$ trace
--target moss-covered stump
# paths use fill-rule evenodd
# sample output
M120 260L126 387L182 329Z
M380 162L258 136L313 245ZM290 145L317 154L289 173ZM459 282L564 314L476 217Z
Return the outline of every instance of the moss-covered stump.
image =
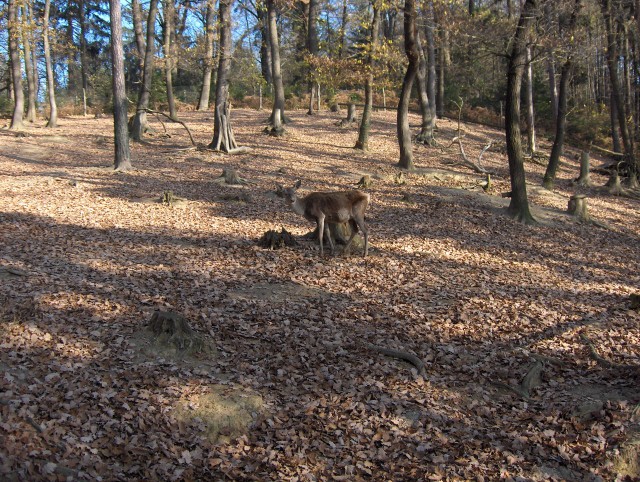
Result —
M584 221L589 221L590 217L588 211L587 203L587 199L585 195L579 194L571 196L571 197L568 203L568 213L572 215L579 220Z
M190 327L186 319L179 313L163 311L156 311L149 321L147 328L152 334L152 341L155 346L182 356L187 355L192 355L204 351L206 346L203 338Z
M286 230L283 227L280 233L274 230L270 230L264 233L258 242L258 245L264 248L273 250L283 248L287 246L294 246L298 244L295 238Z

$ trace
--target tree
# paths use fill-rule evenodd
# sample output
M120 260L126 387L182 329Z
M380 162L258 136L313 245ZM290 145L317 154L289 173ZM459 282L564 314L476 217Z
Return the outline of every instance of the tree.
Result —
M203 62L204 65L202 86L197 110L207 110L209 107L209 101L213 68L214 40L214 23L215 15L214 0L207 0L205 27L205 52Z
M148 128L146 112L149 106L153 71L154 48L155 34L155 24L159 0L151 0L150 2L147 23L146 41L142 82L141 82L138 96L137 109L133 119L130 131L131 138L136 141L140 141Z
M569 82L573 68L573 58L574 52L570 49L561 70L561 74L558 97L557 115L555 125L556 131L553 146L543 180L543 185L546 189L553 190L557 169L559 165L560 157L563 148L566 129L567 105L567 101L569 86ZM578 12L581 6L581 0L576 0L572 11L568 29L568 44L574 43L574 33L577 20Z
M627 119L624 102L624 96L618 73L618 64L620 60L617 45L615 28L614 25L612 0L600 0L601 11L604 19L606 36L606 58L609 74L609 78L611 89L612 103L616 109L618 125L622 141L622 146L624 150L624 156L634 176L638 174L637 160L634 159L634 155L633 140L627 123Z
M11 68L11 73L14 96L14 107L10 129L21 129L25 126L23 124L24 108L24 96L22 82L22 71L20 58L18 38L19 38L18 14L17 0L8 0L8 26L9 48Z
M308 11L307 46L308 54L315 57L318 53L318 43L317 24L318 6L319 0L309 0ZM310 97L309 102L308 115L313 115L314 91L315 83L310 77L309 84L309 93ZM318 97L320 94L318 88Z
M122 32L121 9L120 0L110 0L111 49L112 67L113 104L114 120L114 137L115 159L114 166L116 171L125 171L130 169L131 165L128 130L127 129L127 101L125 87L124 54L122 40Z
M520 222L532 225L535 221L531 214L528 202L523 158L520 122L520 101L522 80L526 63L526 54L530 31L535 19L536 0L525 0L521 14L512 43L511 50L508 56L507 87L505 121L506 139L511 185L511 201L507 212Z
M229 153L237 152L237 145L233 133L230 118L229 87L228 83L232 52L231 25L231 12L233 0L219 0L219 23L220 27L219 56L217 75L216 94L214 118L214 136L208 148Z
M47 93L49 102L50 112L49 119L46 127L51 128L55 128L57 125L57 106L55 96L55 84L51 58L51 54L49 42L49 32L50 0L46 0L43 16L43 46L45 59L47 86Z
M408 111L412 87L418 70L419 56L417 45L416 22L416 9L414 0L405 0L404 13L404 42L405 50L408 60L408 65L404 78L397 111L397 132L400 151L400 158L398 166L408 170L414 169L413 156L411 141L411 133L409 124Z
M285 99L284 90L281 67L280 52L278 37L275 0L267 0L267 13L268 19L269 41L271 48L272 70L272 77L274 92L274 100L272 112L269 120L271 127L270 131L272 135L280 136L284 134L284 129L281 124L285 121L284 109L285 105Z
M378 37L380 20L380 10L378 1L374 0L372 4L373 15L371 25L371 34L368 48L369 52L367 57L365 89L365 102L359 129L359 134L358 139L354 147L364 151L368 150L368 142L370 127L371 112L373 103L373 89L375 62L376 46L378 41Z
M35 55L33 51L31 38L33 28L32 10L29 5L25 4L22 7L22 35L24 59L28 91L27 102L27 121L32 123L36 121L36 103L38 82L37 79L37 70L34 65Z
M173 92L173 85L172 74L174 66L173 61L173 43L172 39L173 31L173 23L175 15L174 0L164 0L163 4L164 16L164 45L163 45L165 60L165 74L166 92L169 111L169 115L171 119L177 119L177 113L174 95Z

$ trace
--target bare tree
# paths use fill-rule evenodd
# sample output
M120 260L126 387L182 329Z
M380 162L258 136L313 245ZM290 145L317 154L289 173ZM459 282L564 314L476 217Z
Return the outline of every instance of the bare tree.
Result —
M280 57L280 51L277 28L275 0L267 0L267 10L269 37L269 41L271 48L272 72L272 77L274 92L274 100L272 112L270 119L271 128L270 130L271 134L279 136L284 134L284 129L281 124L285 121L284 109L285 105L285 99Z
M556 121L556 133L549 161L545 173L543 181L543 186L547 189L552 190L554 186L557 169L559 165L561 152L563 148L566 129L567 105L567 101L570 79L573 68L573 57L574 53L570 49L561 70L561 74L558 97L558 111ZM577 21L578 12L581 7L582 0L575 0L568 28L568 37L573 39L573 34Z
M173 27L175 12L174 0L164 0L163 4L164 16L164 42L163 47L165 59L165 74L166 92L169 111L169 115L171 119L177 119L177 112L173 90L173 84L172 73L174 68L173 57Z
M14 95L14 107L10 129L22 129L24 126L23 122L24 112L24 95L22 83L22 72L19 48L18 11L17 0L8 0L8 27L9 49L11 64L11 73Z
M374 0L372 4L373 15L372 19L370 41L368 46L369 50L367 58L367 71L365 85L365 103L359 128L359 137L354 147L364 151L368 150L368 142L370 127L371 112L373 103L373 89L376 47L378 38L380 19L380 10L378 2Z
M308 53L313 56L318 55L318 44L317 21L319 0L309 0L308 11L307 47ZM313 115L313 111L315 83L311 77L309 80L309 91L310 97L309 102L308 115ZM320 94L318 88L318 98Z
M57 106L55 96L55 89L54 76L52 67L51 54L49 42L49 32L50 0L46 0L43 17L43 44L45 60L47 84L47 92L50 109L49 119L46 127L51 128L55 128L57 125Z
M112 83L113 91L114 133L115 160L114 165L116 171L125 171L130 169L131 165L128 130L127 129L127 102L125 86L124 63L124 54L122 40L122 32L121 9L120 0L110 0L111 51L112 61Z
M150 2L147 23L146 41L144 62L143 75L138 96L137 109L133 119L130 131L131 138L136 141L140 141L144 133L149 129L147 119L146 112L149 107L153 70L155 31L155 24L159 0L151 0Z
M531 214L528 202L522 148L520 121L520 104L521 88L526 62L526 52L531 28L535 20L535 10L537 0L525 0L512 44L510 53L508 57L507 86L505 121L506 138L511 184L511 201L507 212L519 221L528 224L534 224L535 220Z
M233 0L219 0L219 23L220 27L219 56L217 75L215 108L214 119L214 136L208 148L229 153L237 152L237 145L233 133L230 117L229 91L228 80L232 54L231 23L231 12Z
M211 86L211 82L213 69L214 41L214 37L215 31L214 27L215 11L214 0L207 0L205 27L205 44L204 65L202 86L197 110L207 110L209 107L209 102Z
M22 7L22 35L24 58L25 67L27 82L27 121L32 123L36 121L36 108L37 88L38 84L37 79L37 70L34 66L35 53L33 51L31 39L31 26L32 22L31 13L31 8L26 3Z
M409 170L414 169L413 156L411 141L411 133L409 124L408 111L412 87L418 70L419 56L417 45L416 22L416 8L414 0L405 0L404 13L404 42L405 50L408 60L408 66L404 77L399 101L397 111L397 132L400 151L400 158L398 166Z

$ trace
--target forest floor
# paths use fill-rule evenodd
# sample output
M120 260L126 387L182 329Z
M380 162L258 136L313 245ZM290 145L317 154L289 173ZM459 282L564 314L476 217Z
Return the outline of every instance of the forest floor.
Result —
M143 143L132 145L134 171L114 174L111 118L61 118L59 128L28 127L22 135L0 129L0 477L4 480L499 480L638 480L640 436L640 315L633 297L639 293L640 200L608 195L605 176L592 172L595 187L577 189L571 182L579 173L578 150L566 148L554 193L538 188L545 166L527 161L530 197L539 226L525 226L507 218L501 193L510 190L507 157L499 142L482 156L482 165L495 173L488 193L479 186L485 178L460 165L458 148L414 147L417 170L398 178L395 112L374 112L369 152L354 151L357 127L336 127L341 114L292 112L285 138L273 138L262 133L268 113L239 109L231 112L237 143L253 149L236 157L192 149L184 127L151 120L156 132ZM359 252L322 256L310 241L273 251L256 244L265 231L285 229L300 238L314 227L290 210L274 192L277 183L289 186L301 178L301 191L352 189L364 173L373 177L367 214L371 246L367 259ZM160 347L146 327L156 309L182 314L204 343L203 351L191 356ZM464 123L466 154L475 161L489 140L503 141L503 132ZM212 112L181 113L198 144L209 144L213 130ZM580 223L566 214L568 198L577 191L587 195L590 213L600 224ZM422 374L408 362L383 354L372 345L417 355L427 368ZM456 134L456 122L440 119L437 138L445 147ZM221 170L232 168L250 183L236 186L220 182ZM180 199L174 204L159 201L168 191ZM543 138L539 149L548 153L551 144Z

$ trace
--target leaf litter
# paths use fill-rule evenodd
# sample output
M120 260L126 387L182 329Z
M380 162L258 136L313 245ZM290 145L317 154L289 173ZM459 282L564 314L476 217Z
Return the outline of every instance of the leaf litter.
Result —
M108 169L113 157L108 119L64 118L54 133L34 125L23 138L0 131L0 368L0 473L5 480L495 480L603 480L638 477L639 313L628 300L638 292L639 201L610 196L601 187L577 188L588 197L590 214L608 227L577 223L565 213L579 170L576 150L567 147L554 196L531 189L540 227L521 226L505 216L500 193L510 190L506 155L498 150L483 153L483 166L495 173L489 193L477 188L484 178L455 165L457 151L414 146L417 172L398 175L394 112L374 113L370 152L354 151L357 129L334 127L339 114L306 115L294 110L287 137L276 139L260 134L267 113L240 109L232 112L237 141L253 150L237 156L174 148L191 144L180 125L167 125L169 137L150 137L147 143L132 145L134 171L115 174ZM299 239L313 228L273 194L277 183L288 185L301 178L303 191L351 189L364 174L370 176L371 203L367 215L372 248L366 260L357 254L320 257L311 242L269 251L256 244L265 231L284 229ZM212 349L179 358L140 339L152 313L159 310L180 313ZM182 114L197 142L206 144L213 132L209 113ZM475 125L465 127L483 142L464 144L468 157L477 157L488 140L502 138L501 132ZM455 136L457 124L441 118L438 131L444 145ZM219 182L220 173L234 171L250 184L235 186ZM527 162L528 183L539 186L544 167ZM140 199L167 199L168 192L182 203L140 203ZM594 171L595 186L603 186L607 178ZM405 361L416 358L425 370Z

